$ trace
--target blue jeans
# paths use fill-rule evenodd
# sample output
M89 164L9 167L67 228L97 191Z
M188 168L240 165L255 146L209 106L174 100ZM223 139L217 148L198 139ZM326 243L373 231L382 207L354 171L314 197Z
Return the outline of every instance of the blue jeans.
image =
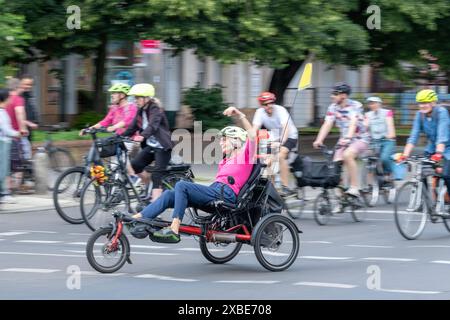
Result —
M166 190L157 200L146 207L142 212L142 216L149 219L153 219L163 212L168 208L174 208L173 214L172 218L178 218L182 220L186 209L189 207L201 207L212 201L222 199L221 192L223 184L221 183L215 182L209 186L202 185L191 182L184 181L180 181L176 183L174 190ZM233 190L227 185L225 185L223 195L223 200L227 202L236 203L236 196Z
M395 164L391 156L394 154L396 145L394 140L382 139L378 139L380 140L373 140L373 143L379 146L380 146L380 159L382 163L384 172L385 174L389 174L393 172L395 176L394 164Z

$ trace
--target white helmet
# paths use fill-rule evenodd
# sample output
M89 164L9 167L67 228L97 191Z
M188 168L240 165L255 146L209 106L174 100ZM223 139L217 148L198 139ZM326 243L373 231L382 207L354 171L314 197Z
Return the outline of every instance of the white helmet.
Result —
M219 134L222 136L234 138L238 138L239 139L243 142L245 142L247 138L247 131L242 128L235 126L227 126L221 130Z
M383 102L381 98L374 96L372 96L366 99L368 100L365 101L370 102L375 102L380 103L382 104Z

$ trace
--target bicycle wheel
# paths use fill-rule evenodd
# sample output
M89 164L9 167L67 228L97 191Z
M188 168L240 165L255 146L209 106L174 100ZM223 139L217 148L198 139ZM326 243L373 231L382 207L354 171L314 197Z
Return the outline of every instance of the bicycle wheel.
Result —
M445 199L447 196L447 188L445 184L443 184L439 189L439 195L438 203L436 206L436 211L438 214L448 212L449 208L447 203L446 205ZM444 218L443 216L443 220L445 228L450 232L450 219L448 218Z
M296 219L300 218L306 205L305 188L303 187L297 189L297 197L292 199L290 198L285 201L287 212L291 218Z
M358 197L346 196L348 197L352 197L348 199L348 204L350 211L352 217L355 222L361 222L365 220L366 219L367 213L366 205L364 202L364 200L359 197Z
M300 244L300 242L297 228L293 221L286 217L279 214L269 214L263 218L256 226L252 233L252 243L256 257L261 265L268 270L273 271L282 271L290 267L295 261L298 255Z
M89 181L84 175L84 167L74 167L63 172L56 181L53 190L53 202L56 210L60 217L67 222L73 224L80 224L84 222L79 209L79 204L81 192L85 182Z
M366 205L371 207L375 206L378 202L380 191L379 179L374 171L368 168L365 164L362 168L362 184L361 195Z
M398 190L394 205L394 215L397 228L402 236L406 239L413 240L417 238L424 230L427 219L427 204L422 193L426 190L418 193L418 183L407 182Z
M177 182L180 181L184 181L193 182L193 180L189 177L182 173L170 173L164 177L162 182L164 191L165 190L169 190L174 189Z
M75 167L76 163L73 157L69 151L65 149L59 148L53 148L48 152L49 162L49 169L47 182L49 191L52 191L54 187L55 182L60 174L64 171L70 168Z
M81 213L85 223L93 231L94 231L114 221L112 214L112 210L115 209L125 212L133 212L130 203L127 191L125 187L121 185L110 184L98 185L100 186L95 185L95 179L86 184L81 193L80 206Z
M326 225L330 219L330 218L332 214L332 208L330 199L323 194L320 194L315 200L314 202L313 211L315 221L320 225Z
M130 246L127 237L122 233L117 242L117 246L113 247L111 244L112 239L114 236L112 233L112 227L107 227L105 228L100 228L91 235L87 243L86 250L86 254L89 264L96 270L102 273L112 273L119 270L125 263L128 260L130 252Z
M222 264L231 261L239 252L243 244L238 242L232 243L219 243L207 242L205 238L201 236L199 243L201 251L204 257L209 261L216 264Z

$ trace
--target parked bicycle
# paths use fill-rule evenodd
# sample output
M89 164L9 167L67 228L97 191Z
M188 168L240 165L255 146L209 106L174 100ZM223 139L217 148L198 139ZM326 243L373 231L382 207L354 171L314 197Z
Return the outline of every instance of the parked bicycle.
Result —
M361 182L362 186L361 193L367 206L373 207L378 203L380 195L381 194L386 204L391 204L395 200L396 190L392 180L386 177L380 157L380 144L374 143L365 157L362 158L363 164L361 171Z
M442 220L446 228L450 233L450 220L448 214L448 206L446 201L447 195L447 189L440 173L436 172L441 170L439 164L423 156L413 156L405 161L408 165L408 169L413 172L413 177L400 188L395 199L394 210L394 215L397 228L402 236L409 240L413 240L419 237L422 233L426 225L428 218L433 224Z
M48 169L47 182L48 190L52 191L54 187L56 179L63 171L76 165L75 159L74 158L68 149L57 146L55 146L51 135L64 129L61 125L52 125L43 127L45 131L45 142L38 152L45 152L48 158ZM24 162L23 167L19 169L24 172L22 180L27 181L35 182L33 159Z

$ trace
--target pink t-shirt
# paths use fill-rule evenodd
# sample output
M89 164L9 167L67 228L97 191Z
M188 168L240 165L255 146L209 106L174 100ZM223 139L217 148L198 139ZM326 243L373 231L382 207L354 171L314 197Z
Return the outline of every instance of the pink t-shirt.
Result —
M24 107L25 106L25 102L23 98L21 96L17 95L11 95L8 99L8 103L6 106L6 112L7 112L9 116L11 121L11 125L14 130L19 131L19 125L16 116L15 109L20 106Z
M137 106L134 104L127 104L126 106L122 107L118 105L112 105L109 110L108 114L106 116L103 120L99 122L101 126L107 127L108 126L114 125L122 121L126 122L125 123L125 127L117 129L116 132L118 134L122 134L132 122L138 110Z
M256 162L256 144L255 140L247 140L245 145L241 152L233 157L223 159L219 164L218 172L215 181L226 184L231 187L231 188L237 196L241 189L247 181L251 173L253 166ZM228 182L228 176L232 176L236 182L231 186Z

